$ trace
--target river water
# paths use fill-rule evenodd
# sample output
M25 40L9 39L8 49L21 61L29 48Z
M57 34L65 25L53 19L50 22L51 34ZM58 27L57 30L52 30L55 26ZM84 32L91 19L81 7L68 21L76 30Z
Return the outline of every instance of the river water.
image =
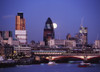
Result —
M60 64L52 65L44 64L30 65L20 65L15 67L5 68L0 68L0 72L100 72L100 64L93 64L91 65L93 66L84 68L80 67L82 68L78 67L78 64L69 64L63 63L65 64Z

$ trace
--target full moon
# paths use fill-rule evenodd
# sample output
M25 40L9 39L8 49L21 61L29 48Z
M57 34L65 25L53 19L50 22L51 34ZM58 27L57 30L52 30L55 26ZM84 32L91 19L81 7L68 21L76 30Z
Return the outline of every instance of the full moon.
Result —
M56 29L57 28L57 24L55 23L53 23L53 28Z

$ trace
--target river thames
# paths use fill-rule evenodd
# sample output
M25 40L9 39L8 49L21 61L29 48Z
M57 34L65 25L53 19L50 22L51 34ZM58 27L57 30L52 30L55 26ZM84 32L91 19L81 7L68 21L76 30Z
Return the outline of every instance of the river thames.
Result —
M44 64L30 65L20 65L15 67L5 68L0 68L0 72L100 72L100 64L92 64L92 66L90 67L78 67L78 64L69 64L63 63L61 64L52 65Z

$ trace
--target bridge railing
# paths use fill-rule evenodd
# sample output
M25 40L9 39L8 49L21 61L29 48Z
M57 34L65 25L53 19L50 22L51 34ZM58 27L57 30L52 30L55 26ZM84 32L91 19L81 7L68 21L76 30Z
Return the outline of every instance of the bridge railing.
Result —
M77 55L78 56L82 55L87 56L85 55L89 56L87 55L91 56L95 56L93 55L98 56L100 56L100 53L91 52L91 53L86 52L82 53L78 53L77 51L77 53L73 53L65 51L52 50L34 50L31 52L35 55L39 55L37 56L41 55L42 57L43 55L47 56L45 55L50 56L54 56L52 55L57 56L61 56L59 55L68 56L73 56Z

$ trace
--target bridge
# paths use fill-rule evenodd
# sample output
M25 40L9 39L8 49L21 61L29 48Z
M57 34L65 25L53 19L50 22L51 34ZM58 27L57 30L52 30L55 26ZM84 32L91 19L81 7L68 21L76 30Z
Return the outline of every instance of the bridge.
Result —
M100 61L100 52L96 53L95 52L87 53L89 52L79 53L74 53L68 52L64 50L32 50L32 52L34 56L40 58L38 57L42 58L42 57L49 60L57 60L65 58L73 58L86 61L95 59L99 59Z

